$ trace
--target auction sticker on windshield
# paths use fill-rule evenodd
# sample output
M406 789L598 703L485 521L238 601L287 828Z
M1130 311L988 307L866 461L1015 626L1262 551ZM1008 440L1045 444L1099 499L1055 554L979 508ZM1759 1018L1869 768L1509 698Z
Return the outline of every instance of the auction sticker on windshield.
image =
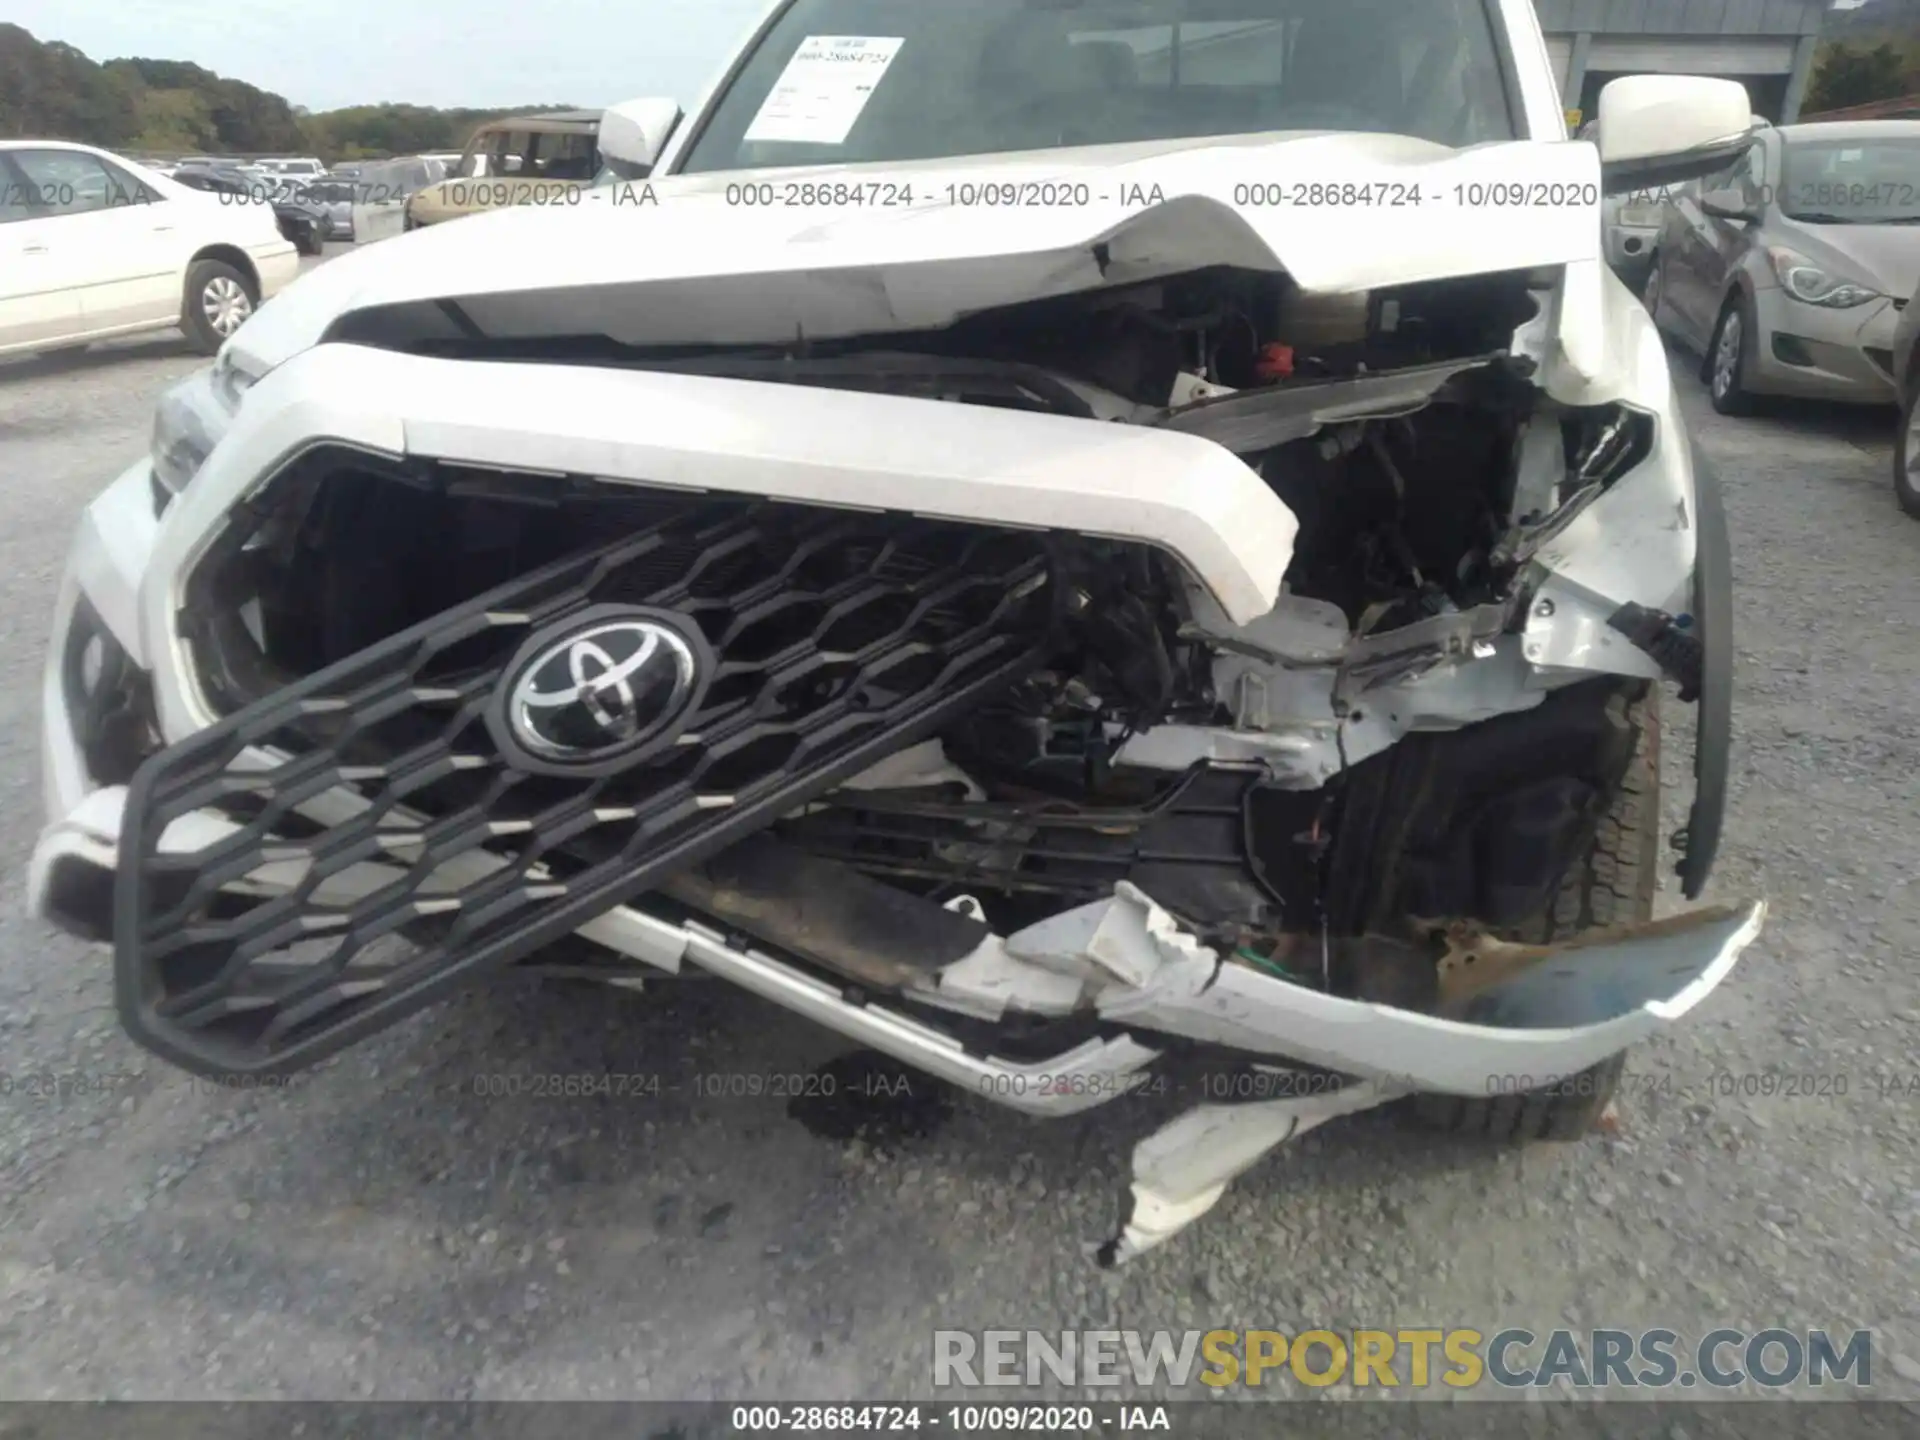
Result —
M902 37L807 36L795 52L743 137L746 142L842 144L904 42Z

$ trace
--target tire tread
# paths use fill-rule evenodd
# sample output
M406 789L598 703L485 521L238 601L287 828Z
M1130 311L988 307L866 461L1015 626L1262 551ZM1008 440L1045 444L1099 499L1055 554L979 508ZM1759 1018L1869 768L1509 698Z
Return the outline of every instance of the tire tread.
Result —
M1659 776L1660 728L1657 688L1650 688L1644 698L1624 705L1623 721L1634 730L1634 751L1618 794L1599 822L1590 852L1567 873L1550 914L1530 938L1540 944L1565 939L1591 928L1650 920L1657 886L1660 849ZM1506 1143L1573 1141L1589 1133L1613 1097L1625 1065L1624 1053L1596 1064L1569 1081L1576 1093L1562 1094L1542 1090L1485 1098L1421 1094L1414 1097L1413 1114L1424 1127Z

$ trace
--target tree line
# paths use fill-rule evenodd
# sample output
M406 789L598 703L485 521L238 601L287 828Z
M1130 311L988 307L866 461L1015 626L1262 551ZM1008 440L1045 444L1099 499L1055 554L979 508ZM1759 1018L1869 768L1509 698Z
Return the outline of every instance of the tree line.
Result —
M1920 93L1920 0L1870 0L1856 9L1829 11L1801 113L1811 115Z
M275 94L187 62L138 58L96 62L71 45L40 41L18 25L0 23L0 138L60 138L138 154L314 154L326 162L462 149L474 127L495 116L577 108L568 104L529 105L500 110L446 109L404 104L365 105L311 114Z

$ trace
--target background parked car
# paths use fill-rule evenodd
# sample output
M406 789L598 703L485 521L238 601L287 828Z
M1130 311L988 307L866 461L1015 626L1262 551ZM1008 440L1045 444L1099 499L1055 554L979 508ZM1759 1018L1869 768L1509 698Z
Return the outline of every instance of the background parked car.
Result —
M366 244L400 234L404 227L406 201L415 193L448 177L446 167L437 158L417 155L361 164L351 182L353 189L352 235L356 244Z
M273 196L271 203L282 233L293 243L302 255L314 256L321 254L325 243L335 238L331 208L307 197L302 189L297 187Z
M328 177L297 187L295 194L299 200L324 212L327 222L326 239L333 241L350 241L354 238L353 209L360 188L353 180Z
M454 172L444 182L423 188L407 201L404 228L412 229L514 204L551 204L589 185L602 167L596 141L601 111L571 111L505 118L485 124L474 133Z
M171 171L169 176L181 184L202 192L240 194L249 192L250 181L238 172L218 165L182 164Z
M1762 396L1786 395L1882 405L1894 401L1894 334L1903 298L1920 282L1920 121L1865 121L1763 128L1748 153L1722 173L1673 190L1643 295L1656 323L1702 353L1714 408L1725 414L1748 413Z
M272 208L280 233L303 255L320 255L332 228L328 208L300 199L298 181L257 178L235 169L183 167L172 175L175 182L201 192L265 203Z
M1896 385L1902 404L1894 455L1894 482L1896 494L1903 508L1920 520L1920 287L1904 304L1894 343Z
M178 324L198 348L211 354L264 301L298 274L299 257L280 232L271 207L246 199L230 204L94 147L54 141L0 140L0 354L49 349Z
M261 169L273 174L304 180L317 178L327 173L325 165L316 157L275 157L262 159L256 162Z

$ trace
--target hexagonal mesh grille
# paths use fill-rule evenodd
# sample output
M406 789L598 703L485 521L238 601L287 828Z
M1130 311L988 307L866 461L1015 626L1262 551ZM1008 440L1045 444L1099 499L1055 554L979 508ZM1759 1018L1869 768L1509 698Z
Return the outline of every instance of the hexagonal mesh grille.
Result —
M518 959L931 731L1032 668L1043 655L1053 607L1045 542L1036 536L885 516L690 500L647 528L524 576L258 700L145 763L128 795L116 892L116 970L122 1019L136 1039L187 1068L214 1075L277 1073L307 1064L414 1011L475 972ZM687 616L708 638L719 664L682 741L662 756L612 776L564 778L519 772L497 750L483 717L513 655L531 633L603 603L644 604Z

